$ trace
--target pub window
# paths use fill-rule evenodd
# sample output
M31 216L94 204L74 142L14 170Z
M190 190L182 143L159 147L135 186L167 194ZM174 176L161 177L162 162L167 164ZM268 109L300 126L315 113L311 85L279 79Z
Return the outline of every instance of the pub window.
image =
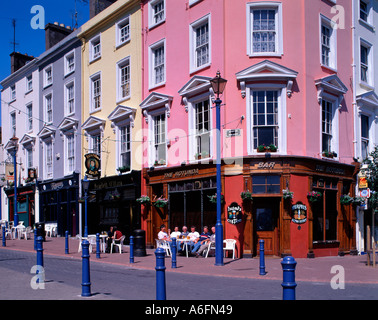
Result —
M252 192L256 194L263 194L267 193L272 194L279 194L280 192L280 176L274 175L266 175L260 176L256 175L258 176L252 176Z

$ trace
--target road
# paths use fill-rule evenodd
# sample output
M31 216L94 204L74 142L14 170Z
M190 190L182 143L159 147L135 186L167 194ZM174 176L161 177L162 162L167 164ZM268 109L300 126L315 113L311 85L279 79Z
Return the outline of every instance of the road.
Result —
M7 250L0 250L0 278L1 284L0 299L5 300L96 300L155 300L155 271L136 269L91 261L91 289L93 296L89 298L81 298L81 261L66 257L44 256L45 276L45 289L34 290L31 286L31 280L36 275L29 272L36 261L36 254ZM167 300L190 300L194 301L213 300L282 300L281 282L276 280L232 278L166 272L167 294ZM333 290L328 282L311 282L298 282L296 294L298 300L374 300L378 298L378 284L371 284L347 283L344 290Z

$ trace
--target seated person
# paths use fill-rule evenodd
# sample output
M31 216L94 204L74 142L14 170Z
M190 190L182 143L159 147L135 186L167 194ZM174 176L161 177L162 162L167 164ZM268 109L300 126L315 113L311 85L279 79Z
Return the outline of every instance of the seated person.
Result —
M188 234L189 238L190 242L189 240L188 246L190 247L190 250L192 250L194 246L197 241L197 240L200 236L198 232L196 231L196 227L194 226L191 227L191 232Z
M123 236L122 232L118 230L116 226L115 225L112 229L113 231L113 235L108 237L108 248L109 248L108 252L110 252L111 244L114 239L115 243L119 243L122 236ZM110 242L110 246L109 244Z
M192 249L192 253L194 254L200 247L200 246L206 242L206 240L210 238L210 234L207 226L204 226L203 231L200 237L196 240L194 245Z
M181 236L186 237L187 237L189 233L187 227L188 226L183 226L182 229Z
M170 235L171 240L173 238L174 238L178 239L181 235L181 232L180 232L178 227L177 226L174 228L174 230Z
M160 232L158 234L158 239L161 240L165 240L169 241L170 239L166 231L166 227L164 224L160 226Z
M204 241L204 242L200 247L196 253L196 258L197 258L202 254L205 249L209 248L209 242L212 242L210 243L215 244L215 233L216 229L214 225L211 229L212 233L210 237Z

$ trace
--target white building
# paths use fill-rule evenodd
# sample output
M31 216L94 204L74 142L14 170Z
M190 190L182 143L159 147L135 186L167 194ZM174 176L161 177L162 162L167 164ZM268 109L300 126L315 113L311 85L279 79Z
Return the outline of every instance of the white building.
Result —
M353 82L354 104L354 135L355 157L361 162L373 151L378 142L378 33L378 0L352 0L353 6L353 24L352 28L354 53L353 51L354 61L353 65L354 73ZM366 250L366 226L372 224L371 209L364 210L364 206L357 209L357 224L356 233L357 241L357 248L360 253ZM378 225L376 216L375 226ZM357 184L356 193L359 191Z

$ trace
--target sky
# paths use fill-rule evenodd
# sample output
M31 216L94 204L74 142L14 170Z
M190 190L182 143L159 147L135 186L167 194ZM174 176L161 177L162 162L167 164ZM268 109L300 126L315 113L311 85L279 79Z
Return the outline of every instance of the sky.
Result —
M30 55L37 57L45 51L45 31L42 29L33 29L33 22L35 20L34 27L38 27L39 20L37 20L37 16L43 16L41 11L37 11L31 12L33 7L40 6L44 8L44 24L58 22L72 27L76 24L73 18L75 11L75 0L66 0L62 1L52 0L1 0L0 23L0 81L9 76L11 71L10 66L10 55L13 51L13 29L12 20L16 19L16 52ZM89 19L89 0L76 0L76 4L78 15L78 25L81 26Z

